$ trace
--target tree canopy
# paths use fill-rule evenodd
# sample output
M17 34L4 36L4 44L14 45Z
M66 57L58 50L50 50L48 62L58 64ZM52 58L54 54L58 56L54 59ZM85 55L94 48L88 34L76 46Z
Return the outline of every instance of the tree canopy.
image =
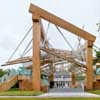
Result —
M1 77L7 73L7 72L1 69L0 70L0 77Z

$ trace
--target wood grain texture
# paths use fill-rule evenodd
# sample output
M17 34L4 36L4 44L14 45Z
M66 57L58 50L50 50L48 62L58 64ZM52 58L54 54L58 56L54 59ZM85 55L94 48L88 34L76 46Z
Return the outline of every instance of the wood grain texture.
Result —
M9 79L5 81L2 83L0 83L0 91L7 91L8 90L15 85L18 80L17 75L13 76Z
M40 20L38 16L36 20L36 18L35 14L32 18L33 20L33 52L32 63L33 61L32 70L32 88L37 91L40 91L40 43L41 33L40 24ZM35 15L35 20L34 21L34 17Z
M34 15L34 13L37 14L42 18L60 27L67 30L72 33L73 33L78 36L80 36L80 37L85 39L86 40L95 41L96 37L93 35L85 31L80 28L79 28L76 26L60 18L55 15L50 13L43 9L33 4L30 4L29 12L33 13Z
M88 89L86 90L93 89L93 59L92 50L93 42L89 41L87 41L86 55L86 64L87 68L86 75L86 89Z

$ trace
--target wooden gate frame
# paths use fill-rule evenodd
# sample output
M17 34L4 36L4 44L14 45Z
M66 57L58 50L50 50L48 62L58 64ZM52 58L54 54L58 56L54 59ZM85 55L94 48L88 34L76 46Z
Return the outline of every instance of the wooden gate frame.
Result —
M32 68L32 85L33 89L39 91L41 89L40 78L40 42L41 34L43 31L41 29L41 19L44 19L64 29L74 34L75 35L79 36L84 39L87 40L86 51L86 64L87 68L86 77L87 75L86 80L87 78L86 83L86 89L92 89L93 87L93 71L92 62L93 58L92 51L93 42L95 41L96 37L93 35L85 31L70 23L60 18L55 15L50 13L43 9L33 4L30 4L29 12L32 13L33 29L33 50L32 63L33 61Z

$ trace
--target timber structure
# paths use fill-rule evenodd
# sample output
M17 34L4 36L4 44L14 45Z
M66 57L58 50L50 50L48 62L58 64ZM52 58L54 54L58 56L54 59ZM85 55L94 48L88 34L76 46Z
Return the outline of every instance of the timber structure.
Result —
M85 31L66 21L58 17L57 16L50 13L45 10L40 8L33 4L30 4L29 12L32 14L33 24L34 22L33 27L33 36L34 40L33 45L35 48L34 50L33 48L33 63L32 68L34 69L33 72L34 76L33 74L33 85L35 86L33 86L35 90L40 90L40 79L39 81L40 73L39 71L40 67L40 58L39 58L40 56L39 49L40 51L39 47L40 49L38 42L39 44L40 38L40 36L41 32L39 22L42 18L62 28L68 31L69 31L74 34L81 37L82 38L83 38L87 41L86 45L87 43L86 48L86 65L87 69L86 74L87 74L86 89L92 89L93 87L93 73L92 58L93 60L92 54L92 50L93 42L95 41L96 37ZM35 81L38 80L37 82ZM37 44L36 42L37 40ZM37 46L37 50L36 48ZM37 35L39 36L36 36Z
M53 73L54 75L55 67L54 69L53 65L63 64L61 63L66 63L66 62L71 64L72 81L73 88L76 83L75 76L75 74L74 69L77 68L77 69L81 69L81 72L85 72L86 74L86 83L85 85L86 89L93 89L93 64L92 66L93 57L92 50L93 44L95 41L96 37L88 32L80 28L57 16L37 6L33 4L30 4L29 11L32 15L32 23L33 21L32 30L32 56L23 57L19 57L19 58L8 61L3 65L1 66L6 66L15 64L31 62L31 64L27 66L28 68L32 70L32 76L30 80L32 80L28 83L31 84L32 88L30 89L33 90L40 91L42 87L41 86L41 70L45 69L48 65L50 65L50 69L48 73L50 77L49 77L51 81L52 81L54 77ZM53 24L57 27L63 28L65 30L70 32L75 35L81 37L79 38L83 38L86 42L86 43L83 48L72 53L72 51L67 50L63 50L54 48L50 48L49 46L49 42L46 37L46 32L45 34L44 28L42 23L42 19L43 19ZM79 57L81 55L77 53L80 51L83 51L83 55L84 61ZM23 82L21 81L20 86L27 82L25 80ZM46 54L44 57L42 54L42 52L45 52ZM19 80L24 80L23 79L20 79L21 76L20 75ZM27 83L25 86L28 86ZM43 70L46 72L48 71ZM48 64L47 65L47 66L44 65ZM27 89L25 87L23 88ZM42 47L41 45L42 43Z

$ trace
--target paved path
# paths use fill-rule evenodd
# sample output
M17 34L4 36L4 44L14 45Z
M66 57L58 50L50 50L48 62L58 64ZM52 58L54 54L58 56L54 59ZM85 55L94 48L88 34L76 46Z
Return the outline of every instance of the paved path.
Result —
M100 95L98 95L90 93L84 92L79 93L77 92L78 93L73 92L75 93L71 92L73 93L69 92L71 93L67 93L63 92L65 93L46 93L39 96L38 97L48 98L46 97L50 98L54 98L65 97L100 97Z
M69 92L71 93L46 93L39 96L0 96L0 98L60 98L58 97L66 98L70 97L71 98L78 97L85 98L89 97L88 98L92 97L90 98L100 98L100 95L92 94L93 93L88 93L84 92L80 93L76 92L78 93L73 93Z
M100 99L100 95L98 95L90 93L85 92L80 88L74 88L76 89L70 88L65 89L67 88L52 88L54 89L49 89L51 90L47 93L45 93L39 96L0 96L0 98L54 98L65 97L63 98L67 97L65 98L69 97L73 97L71 98L76 97L83 97L81 98L87 97L91 97L95 98L99 97Z
M54 89L50 89L48 93L43 94L37 97L42 97L47 98L45 97L53 98L57 97L55 98L60 97L100 97L100 95L98 95L90 93L84 92L82 88L73 88L75 89L71 88L52 88Z
M49 92L53 93L57 92L55 93L60 93L58 92L62 93L60 92L64 93L75 92L73 93L80 92L84 92L82 88L73 88L75 89L71 88L52 88L54 89L50 89Z

